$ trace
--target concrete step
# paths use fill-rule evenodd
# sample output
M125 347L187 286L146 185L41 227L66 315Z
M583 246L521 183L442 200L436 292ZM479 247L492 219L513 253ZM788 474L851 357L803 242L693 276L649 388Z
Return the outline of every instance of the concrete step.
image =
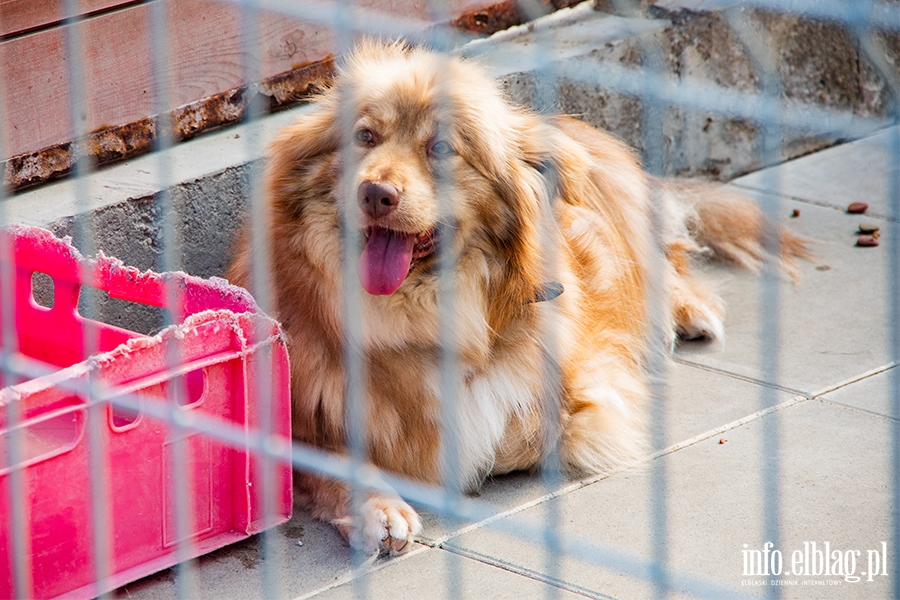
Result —
M660 143L659 133L644 132L643 107L648 98L655 99L662 117L660 159L647 166L663 175L700 176L723 181L884 127L889 94L887 84L865 57L851 34L838 24L742 8L724 10L725 0L663 0L636 17L622 17L596 11L586 3L469 44L462 51L483 57L515 100L540 111L574 114L595 126L611 131L641 151L650 143ZM773 114L761 122L781 126L772 132L779 150L764 157L761 148L760 109L764 103L763 91L780 98L782 114ZM895 32L874 35L882 57L897 75L900 63L900 36Z

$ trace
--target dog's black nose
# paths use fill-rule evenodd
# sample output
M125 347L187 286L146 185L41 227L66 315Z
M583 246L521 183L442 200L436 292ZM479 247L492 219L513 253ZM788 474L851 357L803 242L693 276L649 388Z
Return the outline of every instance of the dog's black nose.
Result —
M366 181L359 186L358 193L358 201L361 208L365 213L375 218L379 218L388 214L396 208L399 202L399 192L391 183Z

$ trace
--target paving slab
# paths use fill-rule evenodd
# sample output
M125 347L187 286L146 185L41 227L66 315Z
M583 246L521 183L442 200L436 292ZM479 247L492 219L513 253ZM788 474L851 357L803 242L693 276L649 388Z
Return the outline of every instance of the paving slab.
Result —
M880 131L874 135L799 158L768 169L764 169L734 180L734 184L745 188L781 194L790 197L842 209L852 202L864 202L870 205L868 216L885 218L891 216L888 205L890 168L897 167L898 156L892 146L894 138L900 134L900 125Z
M773 451L765 435L768 429L776 426L779 440L777 454L781 534L774 548L783 555L782 598L885 598L890 588L890 577L879 575L853 582L840 576L805 574L804 552L824 549L859 552L855 575L867 570L868 550L883 551L882 542L888 540L890 491L885 483L888 464L888 434L887 419L816 401L806 401L728 431L726 444L711 438L658 459L652 468L620 474L512 516L532 525L545 522L548 509L558 513L560 536L609 546L648 561L653 554L654 506L660 506L653 493L654 469L665 467L666 543L671 568L731 587L738 593L768 593L773 577L757 576L755 565L744 566L745 551L765 548L764 515L770 489L764 487L763 466ZM550 577L545 548L486 527L447 541L445 548ZM650 583L577 558L562 557L556 577L603 597L648 598L654 592Z
M349 560L349 551L329 539L327 548L316 542L324 537L318 533L306 534L303 548L299 550L292 536L286 543L278 533L274 551L282 558L274 568L276 597L283 598L422 598L524 598L547 597L552 592L559 598L574 598L582 596L561 590L533 578L436 548L421 547L399 558L378 559L364 576L357 578ZM264 572L266 567L259 536L201 558L194 572L194 585L188 588L190 598L268 598ZM176 570L171 569L117 590L116 598L177 599Z
M865 378L848 386L836 390L820 397L820 400L873 413L889 418L893 418L892 399L894 398L893 379L900 375L900 368L895 366Z
M762 306L763 278L758 274L717 264L709 265L705 277L715 283L726 305L725 348L721 353L700 353L690 346L681 346L677 353L679 360L702 365L811 396L890 363L887 306L888 253L886 244L873 248L855 247L858 224L869 219L827 207L775 197L764 193L749 192L749 196L764 204L781 201L778 213L792 230L814 240L811 247L821 264L802 262L800 275L795 284L788 277L775 278L779 295L777 306ZM774 350L763 345L764 324L772 317L777 321L777 340ZM762 360L774 358L778 361L777 373L768 372ZM794 209L800 211L799 218L788 217Z
M712 434L722 427L731 425L772 405L789 402L796 398L792 393L779 390L767 390L752 382L693 366L676 363L671 366L668 375L668 396L665 405L665 441L654 444L654 451L694 441L696 437ZM701 356L717 356L716 352Z

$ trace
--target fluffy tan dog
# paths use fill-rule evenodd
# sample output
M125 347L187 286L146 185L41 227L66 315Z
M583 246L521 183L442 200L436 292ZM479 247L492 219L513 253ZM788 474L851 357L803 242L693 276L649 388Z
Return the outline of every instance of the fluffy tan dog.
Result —
M361 346L365 365L366 445L369 458L378 467L429 483L447 483L439 462L442 439L439 254L455 258L453 323L459 371L453 408L458 416L452 455L457 487L475 488L489 475L536 467L555 448L564 469L573 474L599 473L636 460L647 451L645 369L650 343L650 288L657 290L667 337L656 342L670 346L676 336L722 338L722 303L690 278L689 255L707 248L751 267L764 257L759 241L765 222L755 204L705 186L659 183L643 173L632 151L618 140L572 119L541 117L512 105L475 63L401 45L363 44L348 58L333 87L319 97L319 107L283 131L271 145L266 187L276 312L288 334L291 353L294 437L338 454L346 451L344 292L361 294ZM421 529L417 513L399 497L371 493L358 515L352 516L348 487L341 483L300 473L298 484L315 517L335 523L353 544L369 550L398 551ZM251 284L251 258L246 233L227 277L239 285ZM342 290L342 254L355 265L362 289ZM802 240L782 231L783 261L806 254ZM344 226L359 232L360 247L341 249ZM652 197L662 224L655 238L650 224Z

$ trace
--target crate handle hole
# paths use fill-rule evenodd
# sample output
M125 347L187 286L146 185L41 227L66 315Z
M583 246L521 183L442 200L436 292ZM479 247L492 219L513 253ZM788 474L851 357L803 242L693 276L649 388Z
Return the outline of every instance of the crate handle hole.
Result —
M81 285L77 306L78 314L85 318L130 331L145 335L154 335L173 322L171 312L164 308L118 298L111 296L109 292L91 286Z
M140 420L142 413L133 409L111 403L109 406L109 413L111 425L113 430L119 432L130 430L137 426Z
M37 307L49 310L53 308L55 299L55 286L53 278L49 274L39 271L33 271L31 277L31 299L33 304Z
M204 369L198 369L178 376L167 382L165 391L167 396L174 399L181 408L191 408L199 404L204 398L206 391L206 374Z
M75 447L81 438L84 421L84 410L80 409L28 422L20 426L17 437L13 438L12 432L8 430L0 431L0 474L8 472L13 468L33 464L61 454ZM18 443L19 455L16 464L10 464L9 448L14 438Z

